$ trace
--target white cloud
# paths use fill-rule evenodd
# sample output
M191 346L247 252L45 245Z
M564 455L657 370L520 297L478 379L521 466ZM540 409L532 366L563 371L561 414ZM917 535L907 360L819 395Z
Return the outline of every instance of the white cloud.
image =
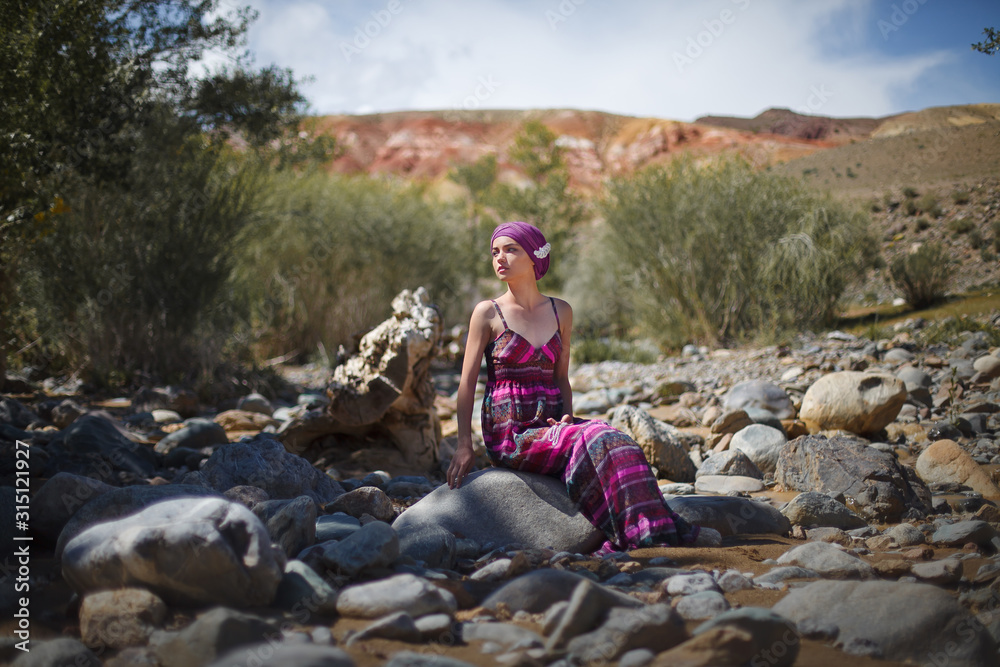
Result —
M878 44L864 44L863 33L876 22L869 0L836 0L820 3L766 2L762 0L665 1L551 0L544 2L431 0L357 1L254 0L261 15L250 34L250 45L262 64L273 62L315 79L304 87L314 113L456 108L475 105L485 108L530 108L567 107L690 120L705 113L751 115L774 105L806 110L810 102L821 115L886 115L897 110L898 98L931 70L948 62L948 55L940 51L909 58L890 58L880 53Z

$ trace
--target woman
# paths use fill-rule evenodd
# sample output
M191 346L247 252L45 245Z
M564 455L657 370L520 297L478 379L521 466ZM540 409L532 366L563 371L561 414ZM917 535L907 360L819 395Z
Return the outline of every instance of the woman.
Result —
M481 360L486 353L489 380L482 410L483 437L492 465L558 477L565 482L569 496L584 515L608 537L598 554L662 544L693 544L699 531L670 510L660 492L645 456L634 440L603 421L573 419L572 396L568 374L573 311L567 302L542 295L536 283L548 270L550 247L540 230L524 221L500 224L493 232L491 246L494 272L507 286L507 292L496 299L480 302L472 313L458 396L458 446L446 476L451 489L459 488L473 465L471 418Z

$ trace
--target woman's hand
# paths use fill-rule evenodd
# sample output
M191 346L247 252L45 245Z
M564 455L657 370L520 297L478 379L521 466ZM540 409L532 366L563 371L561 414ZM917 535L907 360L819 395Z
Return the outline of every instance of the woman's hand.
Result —
M564 414L558 422L554 418L549 418L547 421L550 426L554 426L559 423L570 424L574 422L574 417L569 414Z
M460 487L474 464L475 455L471 443L464 446L460 444L457 448L449 466L447 473L447 480L448 484L451 489L456 489Z

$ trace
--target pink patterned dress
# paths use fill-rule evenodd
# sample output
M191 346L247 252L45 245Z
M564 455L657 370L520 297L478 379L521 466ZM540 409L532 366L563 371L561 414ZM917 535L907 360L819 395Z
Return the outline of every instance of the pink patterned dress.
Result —
M535 348L522 336L509 328L497 303L493 301L505 330L486 347L488 379L482 411L483 437L492 465L557 477L565 483L570 498L590 521L606 535L607 540L596 553L601 553L660 545L691 544L696 539L699 527L690 525L671 510L662 496L642 450L633 439L601 420L580 420L571 424L547 425L548 418L558 420L563 416L562 396L554 380L554 369L562 349L559 330L541 347Z

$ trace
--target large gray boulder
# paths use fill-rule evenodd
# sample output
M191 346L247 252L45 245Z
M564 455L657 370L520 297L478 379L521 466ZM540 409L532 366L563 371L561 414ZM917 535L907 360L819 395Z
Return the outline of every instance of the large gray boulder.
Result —
M80 417L53 438L46 447L48 457L43 476L49 478L60 472L68 472L101 480L113 485L133 482L155 476L157 458L151 448L131 440L125 431L103 412L93 412Z
M569 498L564 484L557 478L500 468L491 468L470 474L459 489L451 489L444 484L404 511L392 524L399 534L440 527L456 535L472 539L481 544L493 543L501 545L517 543L529 548L552 548L558 551L588 553L599 547L605 538L576 508Z
M741 452L747 456L763 473L774 473L780 453L787 443L787 439L781 430L762 424L752 424L734 434L730 443L730 449Z
M772 383L760 380L750 380L735 385L728 391L723 400L723 407L725 411L742 410L749 408L765 409L779 419L788 419L794 417L795 413L793 404L784 389Z
M790 532L791 526L787 518L778 510L765 502L736 496L668 496L667 500L671 509L690 523L715 529L723 536L729 536L741 534L771 534L784 535Z
M221 492L243 485L255 486L266 491L271 499L292 499L301 496L308 496L321 506L344 494L344 489L335 481L300 456L288 452L282 444L264 433L254 439L220 446L204 464L199 473L209 486Z
M75 512L59 534L55 554L57 559L61 557L67 543L74 537L90 526L103 522L119 519L138 512L151 505L166 499L200 497L221 497L220 493L200 486L181 484L137 486L117 488L102 494L87 502Z
M694 482L696 470L680 431L674 427L654 418L641 409L630 405L623 405L616 408L612 414L610 424L635 440L643 450L649 463L657 468L659 477L677 482Z
M836 498L843 498L847 507L868 521L897 524L906 514L922 516L930 509L930 493L913 470L902 465L890 454L878 450L852 437L803 436L788 443L779 457L775 479L788 490L821 492Z
M60 533L75 513L85 504L101 495L112 491L116 488L96 479L61 471L45 482L31 499L31 533L55 544Z
M803 398L799 416L804 421L815 424L822 430L845 430L858 434L874 433L882 429L895 419L907 398L907 392L903 381L892 375L881 373L869 373L854 371L840 371L823 376L810 387Z
M183 498L162 501L128 517L94 525L67 542L62 557L62 575L78 593L134 586L148 588L170 604L221 604L235 606L267 605L271 602L283 573L285 559L280 550L272 546L265 527L250 511L241 505L221 498Z
M819 581L793 590L773 607L773 611L793 621L804 636L822 636L835 640L836 647L851 655L863 655L887 660L945 667L984 667L997 665L997 646L983 625L974 618L946 591L933 585L882 581Z
M818 527L833 527L847 530L865 527L868 523L841 503L828 495L816 492L804 492L792 499L781 511L793 525L799 525L807 528Z

